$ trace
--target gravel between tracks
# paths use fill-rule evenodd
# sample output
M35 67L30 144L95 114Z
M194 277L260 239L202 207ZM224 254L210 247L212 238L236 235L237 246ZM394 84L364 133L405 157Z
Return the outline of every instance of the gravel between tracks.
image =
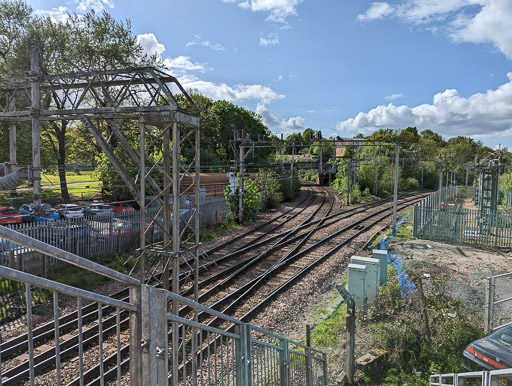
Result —
M300 342L304 341L307 324L311 324L314 317L314 309L324 307L331 299L335 285L340 283L347 267L350 256L358 253L371 236L383 225L373 227L362 235L358 236L300 280L291 286L286 292L279 295L260 313L250 323ZM354 217L354 221L359 218L365 214L361 214Z

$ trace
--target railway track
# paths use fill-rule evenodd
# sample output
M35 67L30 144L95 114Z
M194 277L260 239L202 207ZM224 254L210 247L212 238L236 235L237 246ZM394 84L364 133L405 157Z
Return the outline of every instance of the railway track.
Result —
M313 188L307 187L298 204L289 210L275 222L268 221L238 236L207 251L207 259L203 262L200 286L200 302L239 318L248 319L267 303L269 299L331 254L334 247L325 253L320 251L329 246L329 241L335 242L338 248L372 227L363 220L354 221L353 217L367 212L380 221L389 215L381 215L390 208L378 209L386 200L338 211L332 214L334 199L325 189L311 195ZM128 324L126 316L108 307L98 310L97 304L81 308L82 339L85 351L98 343L98 314L102 316L103 335L118 338L106 344L122 345L121 331ZM61 355L76 356L78 313L71 313L59 319L59 337L71 336L60 343L62 350ZM27 348L27 338L22 336L2 343L2 363ZM106 358L104 362L106 378L120 370L115 365L121 360L124 367L128 362L128 349L125 345L121 350ZM5 385L19 383L28 376L28 362L11 366L3 375ZM53 337L53 322L34 330L34 343L50 347ZM42 352L35 357L36 372L41 372L55 365L55 352L50 349ZM99 369L92 367L83 374L88 383L98 381ZM183 295L191 295L191 287L185 285L186 270L182 275ZM120 291L112 296L122 300L128 297L127 291ZM259 305L252 307L255 293L259 293ZM342 234L348 234L341 243L334 240ZM287 223L290 229L275 233ZM319 236L320 231L330 233L328 237ZM348 224L339 230L340 221ZM77 385L78 378L70 382ZM413 202L400 204L405 207ZM245 300L252 296L251 303ZM410 202L412 197L404 197ZM206 323L216 324L214 320ZM184 262L182 269L187 269Z
M376 219L369 223L367 219L360 220L341 229L329 238L330 239L344 233L350 228L354 231L340 243L331 248L325 253L308 263L294 264L296 272L292 275L287 274L283 277L277 279L278 285L273 284L276 288L269 290L268 280L272 280L272 276L277 273L300 256L308 253L312 248L307 248L295 255L288 254L288 258L283 260L268 271L256 277L245 285L212 304L207 303L211 308L216 309L236 318L247 321L263 308L276 295L283 291L293 283L357 236L367 231L376 223L388 218L391 214L381 214L389 210L389 206L372 214ZM240 312L235 309L254 289L262 281L260 288L266 289L262 300L256 300L252 297L248 312ZM206 320L201 313L198 318L203 324L207 324L213 327L228 329L232 328L227 325L218 325L216 319ZM320 229L333 224L338 213L328 217L331 221L318 227ZM215 341L204 347L202 351L212 350L220 343ZM407 207L419 200L421 195L412 201L400 205L399 209ZM97 367L90 370L86 375L90 377L98 373ZM104 374L107 378L115 373L115 366ZM180 314L183 318L188 311L186 307L180 309ZM121 365L126 368L130 359L126 359ZM95 378L90 384L99 384L99 378ZM123 353L127 355L129 347L123 347ZM106 358L106 363L113 361L114 357ZM209 292L218 292L218 286ZM204 342L204 337L200 336L198 340ZM204 293L200 299L201 303L205 298ZM173 333L169 333L169 343ZM73 384L78 384L78 379L75 379ZM321 224L322 219L314 221ZM298 228L305 228L304 225ZM252 306L256 302L257 306Z

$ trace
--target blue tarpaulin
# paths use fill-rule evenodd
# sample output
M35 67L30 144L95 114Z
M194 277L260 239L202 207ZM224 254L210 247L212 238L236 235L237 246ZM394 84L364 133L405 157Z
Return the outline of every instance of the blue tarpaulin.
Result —
M394 254L390 254L388 250L387 255L387 259L388 263L394 266L397 270L397 275L399 280L401 297L405 299L409 299L413 291L416 287L410 278L404 270L403 272L403 263L401 259L398 255ZM382 237L379 247L380 250L387 250L387 245L394 236L393 234ZM396 230L400 226L406 221L409 216L409 212L407 214L399 218L396 225Z

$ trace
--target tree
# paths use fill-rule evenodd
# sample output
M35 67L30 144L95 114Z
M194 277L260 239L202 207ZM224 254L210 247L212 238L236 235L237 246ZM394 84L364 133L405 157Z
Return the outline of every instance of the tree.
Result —
M0 74L3 79L10 73L9 71L13 68L8 69L8 63L12 61L13 59L15 49L24 34L27 27L31 21L32 8L23 1L22 0L10 1L2 0L0 3Z
M83 15L70 15L66 22L57 22L48 17L33 17L25 26L16 44L13 55L6 63L7 71L20 74L29 68L30 59L29 55L30 47L35 46L40 48L40 71L44 74L54 74L80 71L105 70L152 64L156 64L153 59L144 54L131 30L130 22L117 21L105 12L100 14L91 11ZM65 119L42 124L42 136L56 155L60 180L62 199L69 199L69 195L66 181L66 164L69 160L68 155L69 121ZM64 101L54 100L58 108L64 108ZM108 105L109 101L105 99L104 104ZM15 2L18 6L21 7L20 2Z
M304 142L302 137L301 134L297 133L293 133L289 135L288 135L285 140L285 150L284 150L286 154L292 154L293 150L293 145L295 145L295 154L297 154L300 147L297 146L301 145Z
M254 140L260 139L265 140L270 140L270 132L267 127L263 124L257 114L238 106L224 100L213 102L210 109L212 115L213 123L212 141L211 146L220 158L226 161L231 160L235 158L229 141L233 139L235 132L243 133L244 137ZM267 163L271 150L270 148L260 148L255 150L253 163Z
M326 163L326 162L332 158L333 152L333 143L331 142L320 141L316 141L310 146L309 150L309 154L313 155L318 158L319 161L320 157L320 151L322 155L322 162Z

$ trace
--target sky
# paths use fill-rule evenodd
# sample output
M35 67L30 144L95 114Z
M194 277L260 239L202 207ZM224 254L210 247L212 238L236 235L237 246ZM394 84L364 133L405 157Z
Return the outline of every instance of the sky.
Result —
M512 0L404 0L375 2L362 0L107 0L28 0L36 13L62 20L67 12L80 14L89 10L105 10L118 19L128 19L139 43L147 53L158 54L171 74L175 75L183 86L214 99L224 99L257 113L273 133L287 135L309 128L321 131L325 138L334 135L350 137L360 133L367 135L381 128L402 129L413 125L420 131L430 129L447 138L459 135L469 136L493 148L499 145L512 148Z

